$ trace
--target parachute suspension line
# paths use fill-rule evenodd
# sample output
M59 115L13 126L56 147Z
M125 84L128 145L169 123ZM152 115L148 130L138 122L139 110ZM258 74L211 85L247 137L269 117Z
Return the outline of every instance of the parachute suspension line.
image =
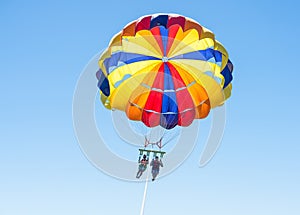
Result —
M173 135L176 133L180 133L177 131L172 135L171 135L166 132L162 135L160 142L161 141L160 145L161 144L159 148L161 149L162 148L172 141L173 139L177 138L177 135ZM165 143L163 144L162 145L162 140L163 138Z
M170 130L166 129L163 133L161 139L164 139L164 143L165 142L162 146L161 144L161 148L168 144L170 142L178 136L176 135L174 135L174 131L172 136L171 134L170 136L170 133L168 131ZM173 117L171 121L168 122L171 124L177 124L177 122L175 122L179 119L175 117ZM175 133L179 134L177 133L179 133L178 128L176 125L177 132L176 130ZM166 120L164 126L167 126ZM174 129L173 127L172 129Z
M142 155L142 154L147 153L147 157L149 158L150 157L150 153L152 153L153 159L159 154L161 160L166 152L161 151L162 146L163 148L162 141L162 137L159 141L152 143L154 142L150 142L145 136L145 140L144 149L139 149L140 153L139 160ZM158 150L149 150L145 148L148 146L151 145L153 149L153 147L154 145L158 147L159 148L159 152Z
M170 139L169 137L167 141L164 141L166 142L162 145L161 149L162 148L166 145L172 141L176 138L177 138L177 135L173 135ZM165 137L165 135L161 138L163 138L166 140L168 138L164 138ZM179 133L177 130L176 133Z
M157 146L161 151L162 146L163 148L162 142L162 138L164 137L161 137L159 141L155 142L150 142L146 137L145 135L145 141L144 148L149 147L147 146L152 145L152 149L154 145Z

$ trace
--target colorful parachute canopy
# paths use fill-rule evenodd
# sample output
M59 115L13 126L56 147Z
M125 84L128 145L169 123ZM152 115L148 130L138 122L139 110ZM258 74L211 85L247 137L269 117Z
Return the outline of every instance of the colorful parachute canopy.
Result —
M180 15L158 14L143 17L129 24L120 32L113 37L108 47L99 60L99 69L96 75L101 96L101 101L107 109L117 109L125 112L130 120L142 121L147 127L154 127L159 125L167 129L177 126L188 126L196 119L205 118L209 113L210 109L221 105L230 97L233 66L224 47L215 39L213 33L196 22Z

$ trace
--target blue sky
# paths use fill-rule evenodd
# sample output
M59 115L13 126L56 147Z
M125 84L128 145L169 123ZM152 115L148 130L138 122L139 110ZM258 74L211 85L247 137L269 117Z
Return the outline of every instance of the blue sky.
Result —
M72 99L77 80L84 67L95 54L106 47L111 37L131 21L143 15L164 12L178 13L193 18L214 32L217 39L225 45L235 66L232 98L227 103L227 124L221 147L212 161L205 168L198 168L198 160L201 146L197 146L194 152L177 171L149 185L148 198L145 208L145 215L156 214L255 215L279 215L284 214L295 215L300 213L300 164L299 111L298 66L300 30L298 26L300 5L294 1L217 1L212 2L191 0L187 1L170 0L158 1L131 0L125 1L13 1L3 0L0 4L0 75L0 132L0 215L70 214L74 215L115 214L139 214L142 199L144 184L120 181L104 174L90 164L81 151L74 134L72 120Z

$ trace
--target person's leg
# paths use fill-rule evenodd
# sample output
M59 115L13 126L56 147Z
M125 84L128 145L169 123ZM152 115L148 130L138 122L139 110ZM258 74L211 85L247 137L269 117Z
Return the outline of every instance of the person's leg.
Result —
M156 178L158 174L158 171L157 170L153 170L152 173L152 177L153 175L152 180L153 182Z

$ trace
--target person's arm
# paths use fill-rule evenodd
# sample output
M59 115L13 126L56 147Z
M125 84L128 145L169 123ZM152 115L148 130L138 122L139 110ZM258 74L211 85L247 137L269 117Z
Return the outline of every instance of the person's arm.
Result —
M163 164L161 160L160 161L160 166L163 167Z

